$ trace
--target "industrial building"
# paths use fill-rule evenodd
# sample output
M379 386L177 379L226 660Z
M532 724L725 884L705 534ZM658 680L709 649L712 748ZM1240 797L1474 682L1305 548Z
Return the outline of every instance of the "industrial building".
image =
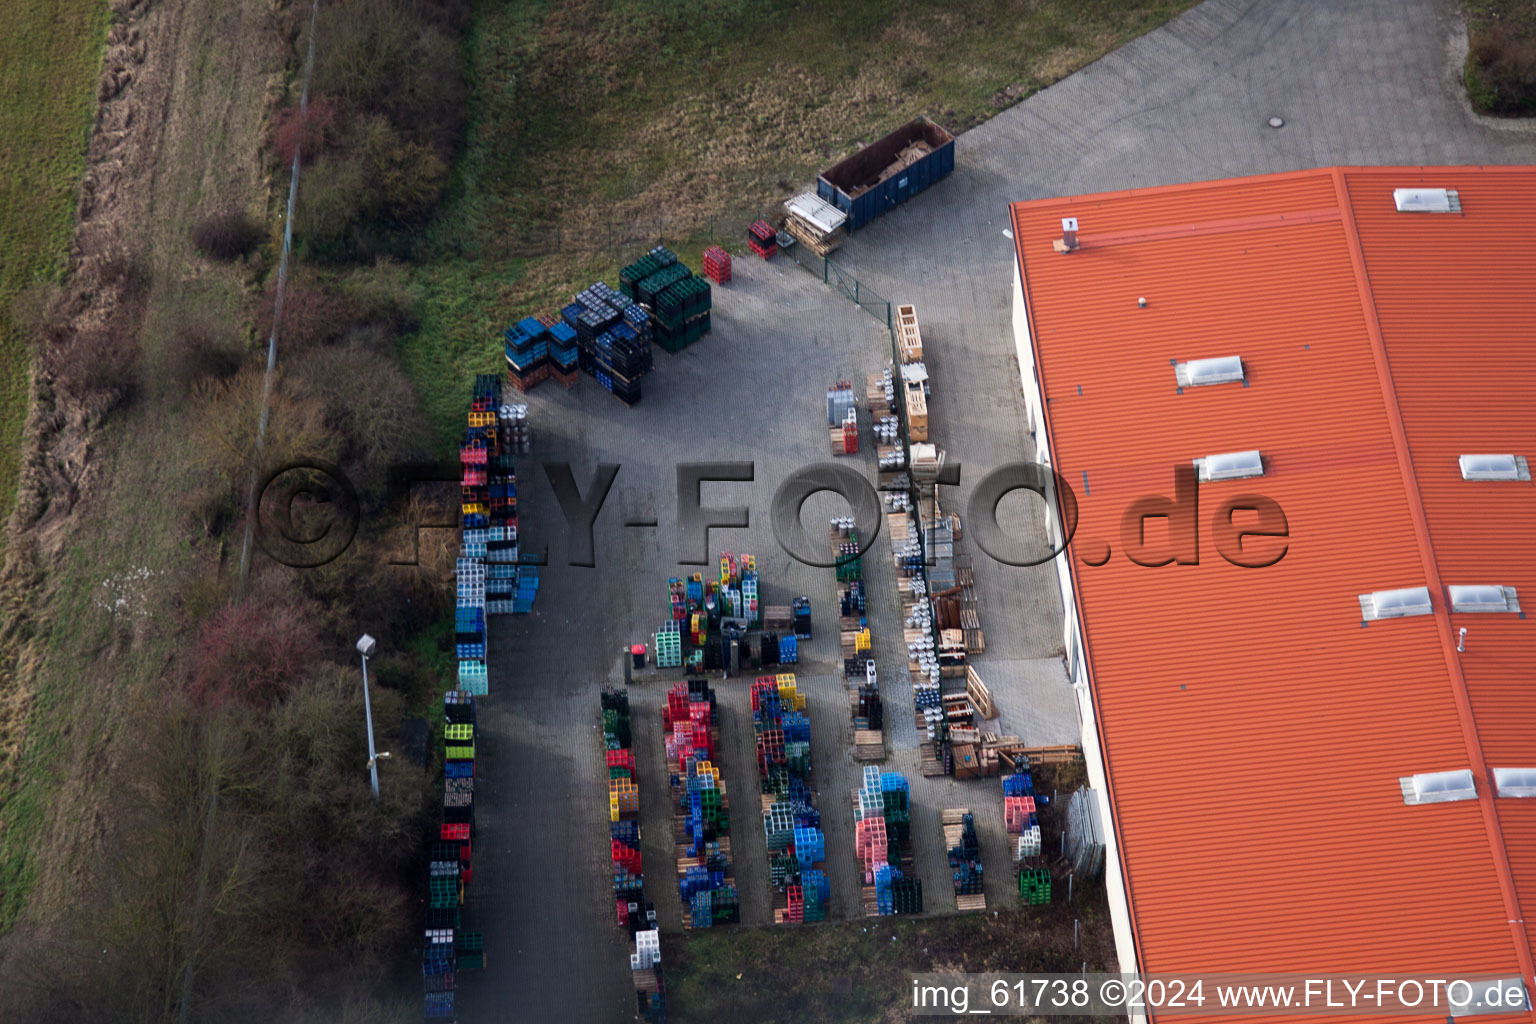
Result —
M1536 899L1536 703L1536 601L1536 496L1527 461L1536 451L1536 167L1343 167L1017 203L1010 210L1016 249L1013 326L1033 441L1076 498L1077 528L1056 561L1064 608L1064 642L1107 845L1106 869L1121 969L1150 972L1351 971L1524 978L1530 992Z

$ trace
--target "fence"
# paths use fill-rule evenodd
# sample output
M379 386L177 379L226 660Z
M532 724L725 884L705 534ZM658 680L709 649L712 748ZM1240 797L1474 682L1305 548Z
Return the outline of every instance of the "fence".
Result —
M718 243L729 250L740 249L745 241L747 226L759 219L772 218L773 203L747 205L707 216L696 213L655 211L626 218L613 218L584 222L568 217L512 225L501 237L499 247L506 256L529 258L553 255L611 255L625 262L636 253L661 243L678 249L686 243L701 246Z
M859 280L829 257L820 256L797 243L787 250L797 264L812 273L821 277L822 281L840 292L886 326L891 333L893 349L895 353L895 340L890 302ZM896 365L900 365L898 353Z

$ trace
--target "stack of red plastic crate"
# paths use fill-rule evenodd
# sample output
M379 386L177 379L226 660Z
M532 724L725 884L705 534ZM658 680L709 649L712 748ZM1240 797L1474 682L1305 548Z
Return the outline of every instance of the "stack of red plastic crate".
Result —
M712 245L702 252L702 266L704 275L716 283L722 285L730 281L732 276L732 267L730 254L719 245Z
M777 253L777 233L774 228L765 221L757 220L748 229L748 243L751 250L765 260L772 258Z
M856 852L863 867L865 885L874 885L876 869L888 863L888 839L884 819L879 817L870 817L856 822Z
M1015 835L1021 834L1029 825L1030 815L1035 812L1035 799L1030 796L1005 796L1004 801L1005 827L1008 833Z
M711 730L711 705L705 700L691 700L686 682L675 685L668 693L667 705L663 712L666 756L669 764L680 770L686 770L689 759L714 760L714 751Z
M804 923L804 910L803 887L798 884L790 884L787 888L787 899L786 920L793 923Z

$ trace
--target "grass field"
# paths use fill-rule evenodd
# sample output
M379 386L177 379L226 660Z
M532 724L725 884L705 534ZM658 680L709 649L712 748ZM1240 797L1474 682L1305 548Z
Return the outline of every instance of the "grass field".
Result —
M77 190L81 178L108 12L104 0L13 0L0 7L0 159L0 522L9 516L15 502L21 438L26 416L31 354L13 311L16 300L34 286L58 281L65 268ZM0 795L5 814L0 833L0 931L10 925L33 878L33 869L26 857L28 840L42 825L43 806L37 791ZM51 758L57 735L39 736L35 748Z
M18 294L35 282L56 280L63 271L94 101L94 88L108 18L104 0L9 0L0 7L0 149L0 522L9 515L15 499L20 436L25 421L30 357L10 313Z
M971 126L1189 7L1194 0L960 0L947 4L858 0L835 4L689 0L661 5L632 0L513 4L477 0L468 56L473 94L469 140L455 169L451 196L430 232L432 256L423 261L423 329L406 343L405 359L435 423L449 441L467 374L497 366L500 326L529 312L554 308L599 275L608 279L641 248L666 240L696 263L702 243L719 240L738 248L746 223L795 191L811 186L816 170L918 113L926 113L957 132Z

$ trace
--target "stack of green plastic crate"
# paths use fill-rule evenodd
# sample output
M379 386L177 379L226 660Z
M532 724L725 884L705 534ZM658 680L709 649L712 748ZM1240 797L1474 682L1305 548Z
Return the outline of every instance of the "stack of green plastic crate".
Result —
M620 273L620 292L633 300L639 301L636 286L639 282L664 269L677 263L676 255L665 247L659 246L654 248L633 263L623 268Z
M1044 868L1023 868L1019 874L1019 888L1021 898L1028 904L1047 904L1051 902L1052 881L1048 870Z
M681 636L677 622L670 622L654 635L654 640L657 665L663 668L676 668L682 666Z

